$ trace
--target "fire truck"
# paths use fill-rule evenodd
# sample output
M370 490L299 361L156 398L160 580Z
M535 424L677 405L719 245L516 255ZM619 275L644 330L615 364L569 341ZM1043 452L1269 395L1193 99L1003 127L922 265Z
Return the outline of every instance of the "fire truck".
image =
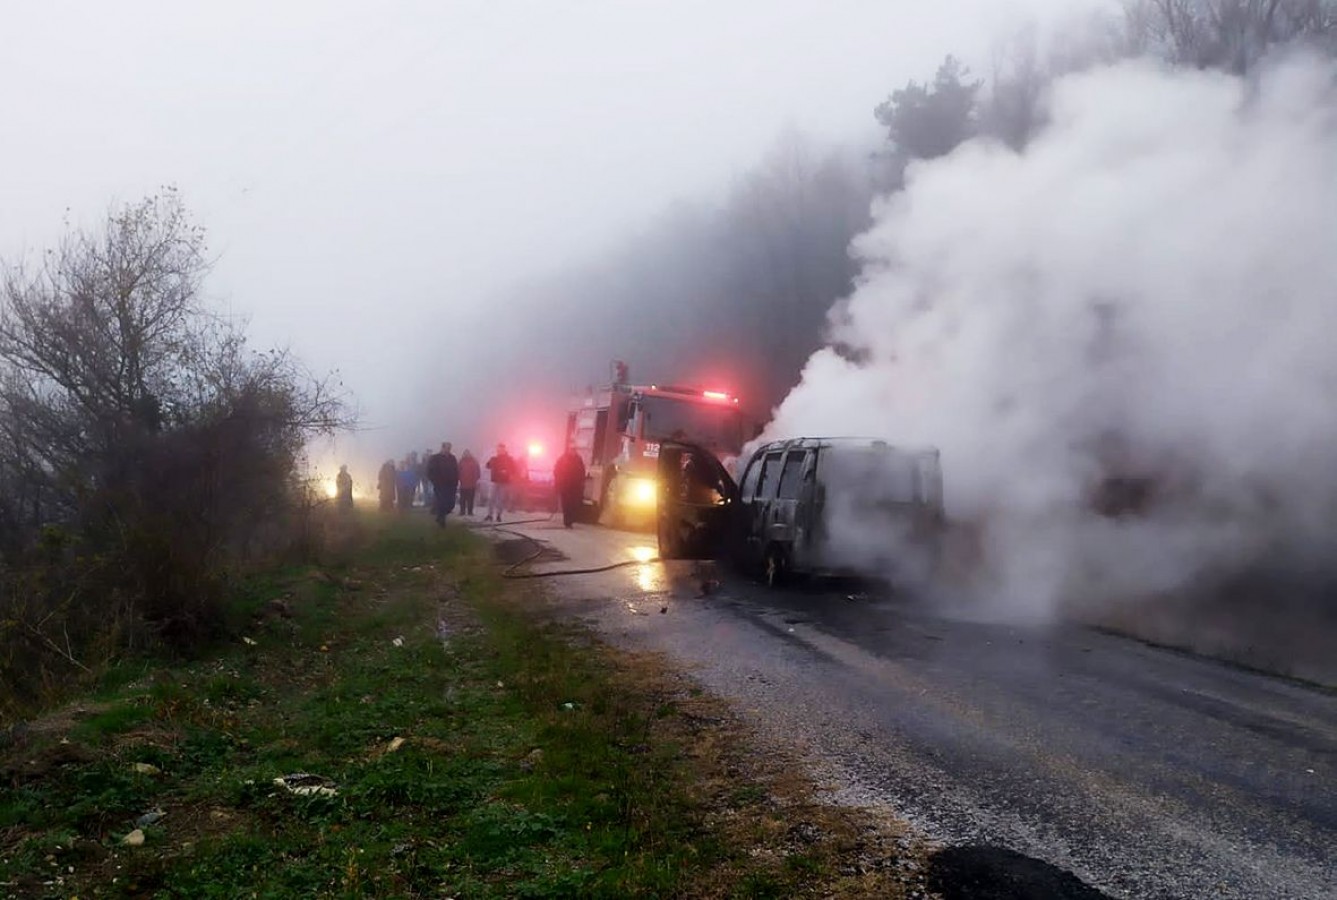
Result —
M736 462L745 444L759 433L759 423L743 411L739 398L723 391L666 384L630 384L625 364L616 363L614 383L589 389L583 397L575 398L567 414L566 442L580 453L587 470L584 499L587 520L596 520L617 527L648 527L654 524L658 493L656 478L660 441L673 440L709 449L730 469Z

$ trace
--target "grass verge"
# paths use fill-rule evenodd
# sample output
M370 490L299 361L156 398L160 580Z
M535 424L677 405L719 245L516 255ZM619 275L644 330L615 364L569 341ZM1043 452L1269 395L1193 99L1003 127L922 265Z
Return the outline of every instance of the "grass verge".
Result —
M238 603L249 623L243 640L207 661L154 670L29 724L0 749L0 895L41 897L684 897L899 896L919 889L919 849L891 826L816 802L812 785L781 759L756 755L728 710L653 658L617 653L571 627L531 616L528 594L499 578L485 543L461 529L438 532L412 520L369 524L367 542L338 567L280 572L257 581Z

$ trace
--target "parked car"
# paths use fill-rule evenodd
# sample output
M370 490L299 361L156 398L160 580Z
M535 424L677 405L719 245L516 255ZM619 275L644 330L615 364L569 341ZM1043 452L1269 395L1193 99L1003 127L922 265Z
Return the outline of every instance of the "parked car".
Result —
M873 439L801 438L764 444L750 454L737 483L709 451L689 444L665 442L660 450L658 540L662 559L730 558L745 567L764 572L768 583L775 584L790 574L899 576L920 573L936 564L944 523L940 454L934 449L906 449Z

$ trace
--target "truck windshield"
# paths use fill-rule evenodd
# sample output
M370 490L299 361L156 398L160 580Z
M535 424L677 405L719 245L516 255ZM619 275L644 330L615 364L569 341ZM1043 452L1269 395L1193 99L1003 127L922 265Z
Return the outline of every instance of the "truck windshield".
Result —
M642 397L640 402L644 421L643 436L650 440L676 440L699 445L720 454L736 455L741 452L743 441L742 417L740 411L726 406L691 402L665 397Z

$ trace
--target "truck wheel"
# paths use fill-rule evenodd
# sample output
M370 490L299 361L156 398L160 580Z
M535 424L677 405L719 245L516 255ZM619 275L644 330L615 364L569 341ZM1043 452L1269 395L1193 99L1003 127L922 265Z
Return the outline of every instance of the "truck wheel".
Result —
M620 505L616 501L618 486L617 479L613 478L609 483L608 489L605 493L603 501L600 507L599 520L600 524L616 529L622 529L625 524L625 517Z

